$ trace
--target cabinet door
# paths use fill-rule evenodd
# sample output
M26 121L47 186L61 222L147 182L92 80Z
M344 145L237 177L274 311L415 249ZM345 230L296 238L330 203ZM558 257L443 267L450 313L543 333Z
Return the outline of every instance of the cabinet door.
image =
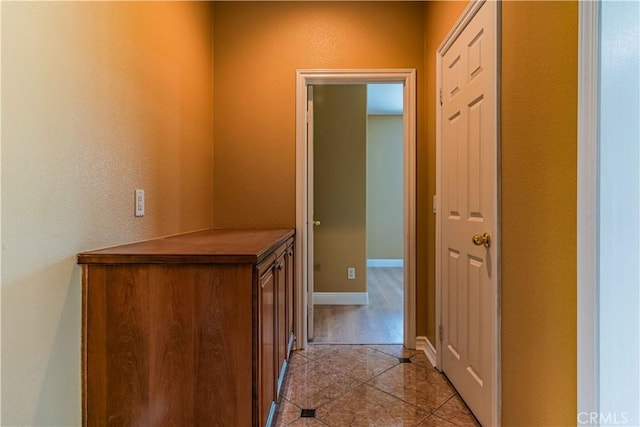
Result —
M286 325L287 345L286 356L288 360L292 348L294 337L294 264L294 260L293 243L288 248L285 254L285 278L286 282L285 286L286 290Z
M286 307L287 303L286 296L286 282L285 259L285 251L275 260L275 269L277 296L277 316L276 320L277 328L277 371L278 377L277 390L279 395L281 383L283 379L286 360L287 348L288 341L286 319Z
M260 425L265 426L270 419L275 405L276 371L276 337L275 333L276 317L276 308L275 304L276 296L274 268L272 267L260 277L259 306L259 330L260 334L259 341L259 403Z

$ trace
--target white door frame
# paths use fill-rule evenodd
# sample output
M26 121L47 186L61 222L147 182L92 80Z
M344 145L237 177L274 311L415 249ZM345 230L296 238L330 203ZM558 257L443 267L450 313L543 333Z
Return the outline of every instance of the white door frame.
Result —
M638 247L633 243L621 239L618 231L611 235L613 223L626 234L637 235L637 230L629 226L630 220L617 222L619 218L612 214L611 205L621 212L629 212L628 207L615 204L620 196L613 191L612 169L629 168L629 165L618 165L619 158L612 157L612 151L621 149L618 143L635 143L638 138L630 133L615 134L614 129L620 126L616 119L634 119L636 115L620 116L617 105L628 107L631 96L621 96L623 91L629 94L637 93L637 37L638 25L637 16L629 15L632 26L619 20L619 14L628 14L627 2L584 1L579 3L578 93L577 266L577 425L609 425L616 420L621 424L636 425L638 401L630 401L637 398L637 386L637 358L611 357L611 340L620 340L625 347L615 349L616 355L638 350L637 341L629 341L629 334L637 340L635 319L629 320L637 306L624 306L619 303L628 297L620 293L625 287L637 285L637 276L625 277L623 283L611 283L617 279L615 272L624 263L623 270L636 273ZM624 194L625 200L636 201L638 194ZM629 382L622 381L624 377L634 378ZM619 261L612 263L611 254ZM627 57L620 59L621 50ZM633 107L637 112L638 104L634 103Z
M308 193L307 166L308 153L306 117L308 85L333 84L402 83L404 87L403 140L404 175L403 179L404 195L403 209L404 215L404 346L415 349L416 333L416 214L416 69L319 69L317 70L297 70L296 77L296 246L296 326L297 348L302 349L307 346L307 317L308 311L307 278L309 274L307 220Z
M578 414L595 414L599 412L598 392L599 388L598 377L598 328L597 258L598 202L598 149L599 119L598 115L599 57L599 18L600 2L579 2L578 126L577 231L577 284L578 290L577 301L578 305L577 336L577 395Z
M496 163L497 184L496 216L492 229L496 231L492 235L492 245L496 245L497 263L497 273L495 295L497 296L492 321L492 334L494 339L491 344L495 357L491 364L492 388L491 392L492 410L492 419L496 421L496 426L501 425L501 380L500 289L501 273L500 192L500 96L499 84L501 73L501 4L497 0L495 21L496 25L495 85L497 98L496 102L497 156ZM436 96L436 212L436 314L437 326L442 324L442 274L441 267L442 257L441 246L442 218L440 202L440 196L443 192L442 185L442 130L441 126L442 112L439 96ZM436 53L436 83L438 91L442 88L442 74L441 70L443 57L485 2L485 0L472 0L445 38ZM436 332L436 367L441 370L443 350L438 326Z

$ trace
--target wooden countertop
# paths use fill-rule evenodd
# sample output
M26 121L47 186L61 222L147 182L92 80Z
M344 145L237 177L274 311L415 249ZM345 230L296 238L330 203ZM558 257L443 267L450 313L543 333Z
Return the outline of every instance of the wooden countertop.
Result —
M295 234L293 229L272 229L250 230L228 229L210 229L202 231L188 233L107 248L78 254L78 264L146 264L169 263L247 263L258 264L271 252Z

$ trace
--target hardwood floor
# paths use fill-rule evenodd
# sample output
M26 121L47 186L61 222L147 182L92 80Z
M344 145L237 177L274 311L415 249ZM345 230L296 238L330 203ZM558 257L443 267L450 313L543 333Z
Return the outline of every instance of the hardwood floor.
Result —
M365 306L349 305L315 305L314 310L315 332L314 339L310 344L326 343L339 344L401 344L403 340L403 268L382 268L367 268L367 275L369 298L369 304Z

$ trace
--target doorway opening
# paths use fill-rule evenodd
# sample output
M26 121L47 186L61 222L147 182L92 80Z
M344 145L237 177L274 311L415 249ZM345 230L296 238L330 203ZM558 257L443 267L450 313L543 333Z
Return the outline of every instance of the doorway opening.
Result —
M296 248L298 255L296 268L297 298L296 347L305 348L314 331L314 274L317 266L314 260L314 238L316 230L323 227L323 218L314 218L314 170L313 93L312 86L362 85L385 84L401 84L403 113L401 117L402 141L401 214L402 218L401 233L401 258L370 258L367 265L367 255L364 255L363 264L355 273L362 272L366 279L367 271L378 270L369 274L372 280L386 268L399 270L394 272L400 275L403 298L401 343L410 348L415 348L415 202L416 175L415 166L416 99L415 87L416 74L414 69L393 70L299 70L297 74L296 119L296 229L297 233ZM365 291L362 296L356 291L346 298L368 298ZM337 228L332 234L346 234L346 230ZM350 266L341 274L347 278L351 272ZM335 338L324 337L323 342L336 342ZM342 337L341 341L350 339ZM393 263L396 267L387 266Z
M313 329L308 328L309 340L315 344L402 344L403 336L403 85L398 83L334 85L314 85L309 87L309 95L313 92L313 112L310 116L309 133L313 128L311 155L313 159L312 178L308 186L313 187L313 203L309 204L314 223L313 273Z

